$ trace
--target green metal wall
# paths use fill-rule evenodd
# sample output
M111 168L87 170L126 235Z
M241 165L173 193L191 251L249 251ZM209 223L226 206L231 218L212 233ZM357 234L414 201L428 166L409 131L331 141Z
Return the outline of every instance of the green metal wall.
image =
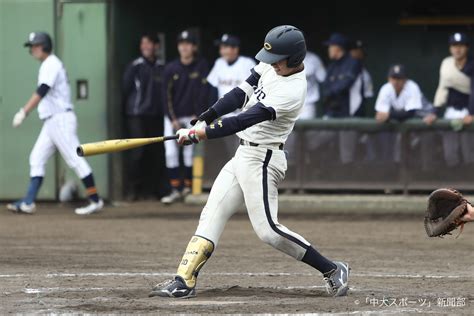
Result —
M66 67L71 87L71 95L78 121L78 134L82 143L107 139L106 90L107 61L106 56L106 3L83 3L79 2L65 2L58 7L57 29L58 37L58 53ZM108 154L86 158L92 167L100 195L108 198ZM84 191L80 182L72 171L61 161L57 172L61 183L64 178L72 179L78 183L84 196ZM77 80L86 80L88 84L88 99L77 99Z
M29 180L29 153L41 128L41 122L38 118L36 112L30 114L24 123L18 129L12 129L11 120L18 109L25 104L35 89L38 70L40 64L30 56L27 49L22 46L31 31L42 30L54 35L53 10L54 12L53 0L0 0L0 199L7 199L18 198L24 194ZM39 196L41 198L55 198L54 158L48 164L45 181Z
M45 31L53 35L54 51L64 62L70 83L72 100L79 121L78 133L81 141L86 142L107 139L107 119L106 115L107 103L106 16L106 1L97 1L11 0L0 0L0 199L13 199L21 197L25 192L29 176L28 156L42 125L35 110L18 129L11 128L11 121L15 113L28 99L36 88L37 75L40 64L31 57L23 44L31 31ZM39 195L39 199L54 199L59 188L65 180L72 179L82 188L80 181L72 171L67 168L63 160L57 155L49 161L44 184ZM109 178L107 156L99 156L88 159L93 169L99 191L103 197L108 197L108 182ZM89 82L89 97L85 100L77 100L76 95L76 82L80 78Z

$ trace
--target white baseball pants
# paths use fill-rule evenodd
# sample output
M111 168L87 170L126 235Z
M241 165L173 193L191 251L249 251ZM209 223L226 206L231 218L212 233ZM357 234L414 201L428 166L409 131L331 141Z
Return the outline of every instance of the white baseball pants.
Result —
M310 245L304 238L278 223L278 193L277 186L284 178L287 167L287 162L284 152L278 149L272 150L260 147L244 146L240 145L235 155L223 168L214 182L206 205L202 211L198 227L195 234L211 240L216 246L226 223L242 204L245 203L252 226L260 239L266 243L298 260L302 259Z
M77 134L77 118L73 111L55 114L44 122L43 126L29 157L30 169L30 176L35 177L39 176L43 177L45 173L45 167L48 160L57 148L67 164L77 175L81 179L89 175L92 171L88 163L83 157L79 157L76 153L76 149L80 143Z
M166 141L165 144L165 150L166 168L175 168L179 167L179 151L181 147L176 141ZM185 167L191 167L193 163L193 153L194 145L183 146L183 159ZM164 122L164 130L165 136L175 135L176 133L173 128L172 124L169 118L165 115ZM189 117L178 118L179 123L185 128L191 128L190 120L193 118Z

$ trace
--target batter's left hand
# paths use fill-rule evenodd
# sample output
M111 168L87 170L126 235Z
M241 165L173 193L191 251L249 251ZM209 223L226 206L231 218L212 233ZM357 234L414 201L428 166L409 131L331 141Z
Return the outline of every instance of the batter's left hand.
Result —
M196 130L193 128L189 129L183 128L177 131L176 135L179 137L177 141L179 145L190 145L194 143L199 143L200 140L197 134L196 135Z
M22 107L15 115L13 119L13 120L12 124L15 128L21 125L23 121L26 117L26 112Z

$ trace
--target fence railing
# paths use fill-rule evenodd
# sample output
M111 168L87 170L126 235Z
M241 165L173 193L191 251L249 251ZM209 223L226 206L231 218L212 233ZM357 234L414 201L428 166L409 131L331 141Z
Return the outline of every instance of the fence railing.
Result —
M325 120L321 119L298 121L292 134L285 145L288 155L288 168L285 180L280 184L281 189L334 190L401 190L405 192L412 190L430 190L434 188L446 186L467 190L474 190L474 126L465 126L459 131L460 123L446 120L439 120L429 126L419 119L411 119L401 123L395 122L377 123L374 119L335 119ZM233 136L224 139L208 141L205 146L203 185L204 189L209 189L221 168L233 155L238 145L237 138Z

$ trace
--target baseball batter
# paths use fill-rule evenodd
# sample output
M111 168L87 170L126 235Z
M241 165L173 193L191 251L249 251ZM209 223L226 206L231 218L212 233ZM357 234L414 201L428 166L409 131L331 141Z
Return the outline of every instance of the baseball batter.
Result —
M304 238L278 222L278 184L283 180L287 166L283 147L305 102L307 86L303 61L306 53L305 39L301 31L289 24L273 28L266 36L264 46L255 57L261 62L251 70L251 74L243 83L229 92L208 110L200 115L193 128L178 130L179 143L185 145L198 142L202 140L223 137L237 133L240 139L240 145L234 156L223 168L214 183L207 203L202 212L198 227L191 239L180 263L175 277L154 287L150 295L177 298L186 298L194 296L198 273L214 251L228 219L235 213L239 206L245 203L253 228L261 240L279 250L313 267L323 274L328 294L335 296L347 295L349 267L346 263L332 261L324 257ZM212 123L218 118L241 107L243 111L237 115Z
M39 117L43 122L43 126L30 155L30 183L25 197L13 203L7 205L8 209L16 212L35 213L35 199L42 183L45 172L45 165L57 148L68 165L73 169L85 186L90 201L89 205L76 209L75 213L79 215L91 214L102 209L104 204L98 195L91 168L84 158L77 156L76 149L80 143L76 134L77 122L70 96L70 89L65 68L60 59L52 53L52 41L48 33L38 32L29 33L29 39L24 45L30 49L30 54L41 63L39 71L37 88L28 102L16 114L13 119L13 127L20 126L29 113L37 106Z

